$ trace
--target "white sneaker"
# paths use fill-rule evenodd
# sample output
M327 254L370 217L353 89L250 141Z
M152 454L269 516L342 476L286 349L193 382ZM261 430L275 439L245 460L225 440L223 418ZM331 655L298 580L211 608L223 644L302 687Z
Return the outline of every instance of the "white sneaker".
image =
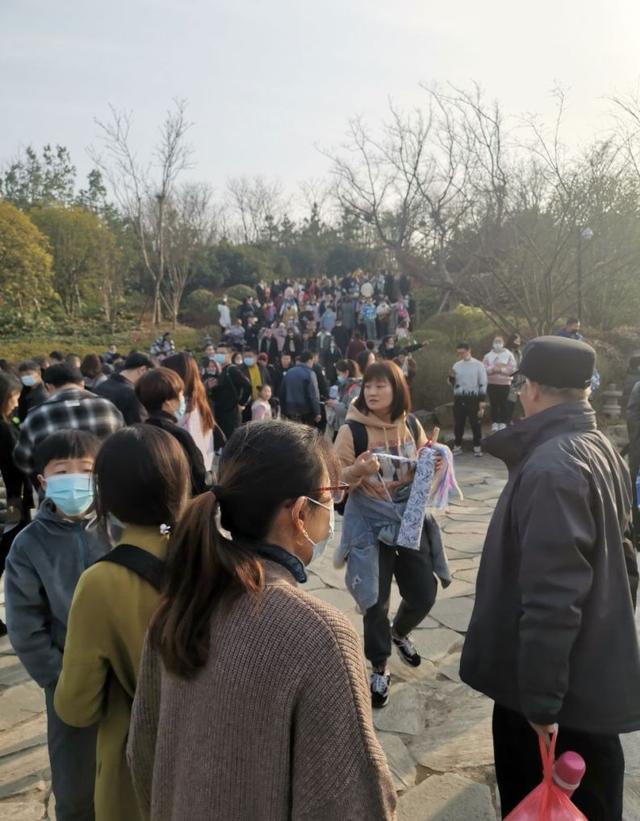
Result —
M473 450L474 457L480 458L483 457L482 447L474 447Z
M494 433L500 430L500 425L497 423L493 423L491 427L491 432Z
M460 446L454 446L453 451L453 455L456 456L462 455L463 451L462 447Z
M507 424L503 423L502 422L499 426L499 430L505 430L507 428Z
M386 706L389 700L390 678L390 674L386 670L374 670L370 675L370 686L372 705L373 709L380 709Z

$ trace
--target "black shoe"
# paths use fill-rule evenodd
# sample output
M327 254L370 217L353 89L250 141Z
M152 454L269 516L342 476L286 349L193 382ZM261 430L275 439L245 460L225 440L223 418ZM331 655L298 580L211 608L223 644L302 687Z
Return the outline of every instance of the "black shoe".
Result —
M418 667L421 663L421 657L418 653L409 636L401 637L392 632L392 642L396 645L400 657L403 662L413 667Z
M372 703L373 709L379 709L385 707L389 700L390 675L386 670L380 671L374 670L370 676L370 684Z
M0 637L2 637L6 636L8 632L7 628L5 624L1 619L0 621Z

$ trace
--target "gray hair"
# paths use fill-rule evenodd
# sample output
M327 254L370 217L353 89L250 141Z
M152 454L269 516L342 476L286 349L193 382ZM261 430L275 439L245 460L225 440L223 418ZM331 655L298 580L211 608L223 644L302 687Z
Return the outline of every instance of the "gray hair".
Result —
M560 388L538 384L538 388L542 394L558 403L565 403L587 401L591 391L590 387L584 388Z

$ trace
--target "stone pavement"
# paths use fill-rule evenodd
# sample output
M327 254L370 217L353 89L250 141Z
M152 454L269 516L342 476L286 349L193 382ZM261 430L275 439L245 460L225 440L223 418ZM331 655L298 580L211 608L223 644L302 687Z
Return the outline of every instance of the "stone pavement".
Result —
M481 461L465 455L457 463L457 474L465 495L464 501L454 499L447 513L440 517L454 581L445 592L440 588L434 609L413 636L424 661L417 670L401 664L395 655L390 661L393 682L390 703L384 710L374 712L374 723L387 756L399 794L398 821L497 821L499 807L492 766L491 723L491 703L462 684L458 674L460 653L472 608L476 577L483 541L491 514L506 477L500 463L486 456ZM0 820L5 821L28 821L55 818L48 771L44 701L40 689L29 679L5 639L0 640ZM333 568L331 550L309 572L308 590L344 611L361 635L363 622L344 586L344 573ZM625 821L640 821L640 733L626 737L627 775ZM398 605L399 597L394 588L392 608Z

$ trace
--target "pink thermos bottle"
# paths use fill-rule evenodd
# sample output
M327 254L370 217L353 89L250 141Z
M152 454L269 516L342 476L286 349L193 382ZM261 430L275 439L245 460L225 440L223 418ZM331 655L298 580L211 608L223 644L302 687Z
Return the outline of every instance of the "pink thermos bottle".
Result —
M583 758L578 753L567 751L556 760L553 771L553 782L570 798L579 787L586 770L586 766Z

